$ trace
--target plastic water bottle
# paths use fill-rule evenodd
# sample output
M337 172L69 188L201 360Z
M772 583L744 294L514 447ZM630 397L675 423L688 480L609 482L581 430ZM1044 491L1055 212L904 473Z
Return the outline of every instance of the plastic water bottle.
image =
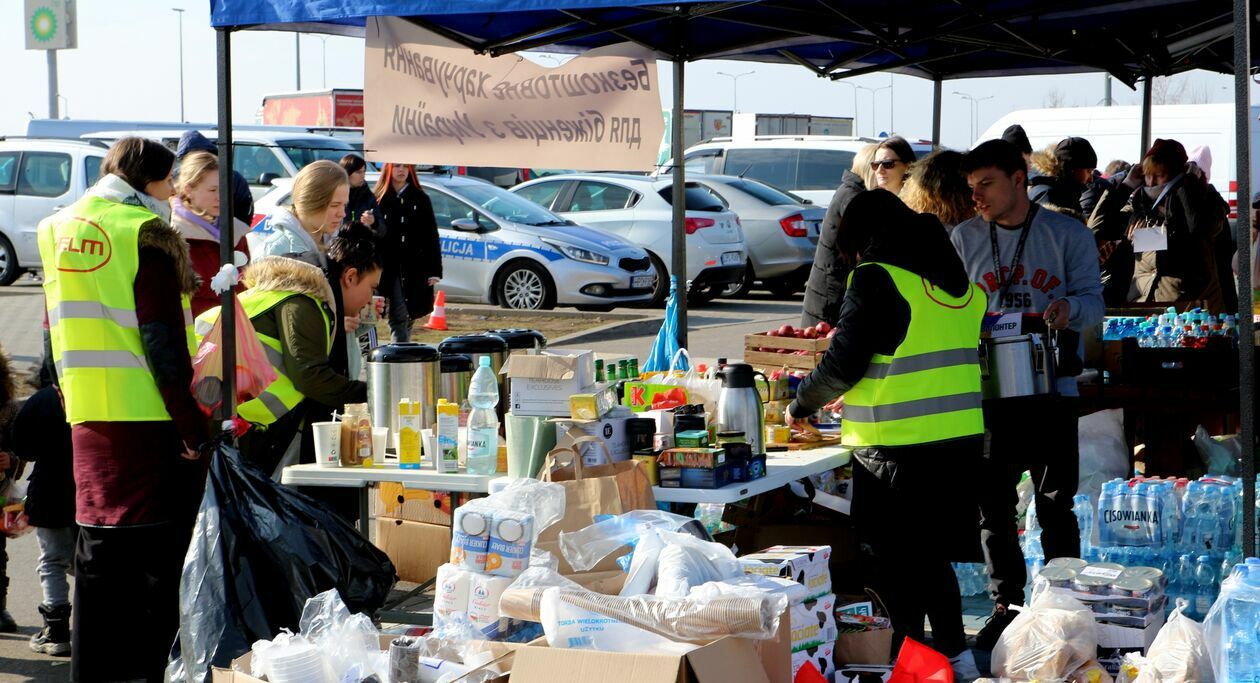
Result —
M483 356L480 360L480 365L471 379L468 400L472 407L468 420L468 437L467 470L470 474L486 475L495 473L497 466L499 421L496 412L496 407L499 401L498 382L490 366L490 358Z
M1223 669L1217 679L1225 683L1237 681L1253 681L1260 673L1260 635L1257 631L1257 626L1260 622L1260 561L1249 557L1246 564L1238 564L1233 570L1236 576L1235 583L1223 607L1223 636L1226 640L1224 646Z
M1073 510L1076 516L1080 535L1081 553L1082 557L1086 556L1092 544L1093 522L1093 508L1088 495L1079 494L1074 497Z
M1217 568L1209 555L1200 555L1196 562L1194 570L1194 581L1195 617L1201 621L1206 615L1215 600L1218 591L1217 578Z

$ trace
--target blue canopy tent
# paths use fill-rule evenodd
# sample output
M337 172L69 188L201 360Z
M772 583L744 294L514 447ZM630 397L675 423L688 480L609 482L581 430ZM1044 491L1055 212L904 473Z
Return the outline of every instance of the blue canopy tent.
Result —
M211 0L211 22L218 31L220 157L230 154L231 118L230 36L235 30L262 29L361 35L368 16L399 16L474 50L495 56L533 48L572 53L629 40L674 63L672 151L675 159L682 158L682 110L685 62L707 58L798 64L823 77L837 80L882 70L913 75L934 81L933 140L939 143L942 82L947 79L1035 74L1106 72L1130 86L1143 82L1142 153L1150 142L1151 78L1201 68L1235 75L1237 196L1250 197L1249 76L1259 54L1249 39L1255 19L1248 0L706 0L440 0ZM1242 443L1254 445L1254 347L1240 344ZM684 202L676 201L671 273L685 273ZM1244 312L1251 302L1250 249L1239 249L1239 299ZM1254 446L1245 447L1246 510L1254 509ZM685 347L687 331L685 298L679 297L678 343ZM1250 212L1239 211L1239 241L1249 238ZM683 165L674 164L674 197L683 197ZM1244 341L1254 338L1251 316L1243 315L1239 334ZM1254 517L1247 515L1246 551L1254 554ZM231 244L222 244L223 262L230 262ZM231 216L229 194L223 194L223 213ZM224 184L230 163L221 166Z

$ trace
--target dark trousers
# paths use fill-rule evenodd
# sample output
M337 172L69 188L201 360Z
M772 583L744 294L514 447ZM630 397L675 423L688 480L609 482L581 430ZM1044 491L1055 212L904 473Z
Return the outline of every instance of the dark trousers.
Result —
M1046 559L1079 556L1080 542L1077 521L1072 508L1079 477L1079 460L1077 436L1077 400L1069 397L1032 397L984 402L988 443L978 479L981 520L980 538L991 579L990 590L993 600L1000 605L1023 604L1027 573L1017 530L1017 486L1024 471L1029 471L1035 490L1036 514L1042 532L1041 540Z
M899 448L868 448L853 451L853 517L861 540L872 547L877 575L872 582L887 606L896 635L925 642L924 617L931 621L933 646L949 658L966 649L958 583L951 564L950 551L968 538L974 539L976 519L974 499L966 480L983 450L983 438L978 436L943 443Z
M401 275L394 275L389 283L381 283L379 288L385 295L389 304L388 316L392 342L410 342L411 315L408 310L406 298Z
M76 552L72 642L72 681L93 682L142 680L160 683L179 624L178 591L182 566L191 536L191 528L181 522L139 527L83 527L79 535Z

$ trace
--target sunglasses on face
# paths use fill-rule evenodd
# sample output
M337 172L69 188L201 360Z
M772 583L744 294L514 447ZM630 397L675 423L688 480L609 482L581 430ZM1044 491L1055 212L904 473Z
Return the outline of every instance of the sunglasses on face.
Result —
M878 170L881 166L886 170L891 170L896 167L896 165L900 163L898 160L885 160L883 161L874 161L870 163L870 167L873 171Z

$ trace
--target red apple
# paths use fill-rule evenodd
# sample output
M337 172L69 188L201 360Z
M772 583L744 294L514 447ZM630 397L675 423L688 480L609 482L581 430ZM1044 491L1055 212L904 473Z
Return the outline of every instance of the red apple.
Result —
M820 335L825 335L829 333L832 329L831 325L824 321L821 321L816 326L817 330Z
M796 330L790 325L785 324L778 329L778 336L783 336L787 337L794 336Z
M779 330L771 330L766 333L767 336L773 337L777 337L781 336L781 331Z
M803 332L803 338L808 339L817 339L819 336L819 330L815 327L807 327Z

